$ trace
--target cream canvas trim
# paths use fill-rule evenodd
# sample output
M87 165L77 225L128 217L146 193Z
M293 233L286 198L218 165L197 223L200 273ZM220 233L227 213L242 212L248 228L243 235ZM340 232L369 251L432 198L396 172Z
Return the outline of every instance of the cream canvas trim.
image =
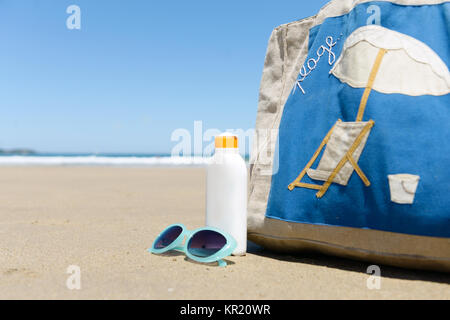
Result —
M364 250L357 248L351 248L339 246L332 243L319 242L314 240L295 238L275 237L268 235L254 233L249 235L249 239L274 251L289 253L307 252L312 251L334 256L350 259L364 261L371 264L375 263L413 269L440 271L450 271L450 261L445 258L438 258L425 256L409 255L398 255L387 252L377 252Z
M314 26L319 25L323 23L325 19L339 16L344 15L350 12L352 9L358 5L370 2L376 2L373 0L333 0L323 7L315 17ZM393 3L399 5L409 6L432 5L440 4L450 2L449 0L390 0L377 0L377 2L388 2Z
M254 241L275 250L286 251L316 250L328 254L373 262L380 261L385 264L411 268L423 268L450 271L450 259L448 252L450 245L450 239L409 235L376 230L295 223L286 222L275 219L266 218L264 232L253 231L249 232L249 240Z
M309 30L314 22L313 18L308 18L291 25L278 27L273 31L269 41L261 84L258 111L256 123L256 131L251 158L249 192L248 217L249 229L262 227L268 199L273 169L273 159L276 141L269 139L271 129L278 129L285 102L290 94L298 75L298 71L303 63L308 53Z

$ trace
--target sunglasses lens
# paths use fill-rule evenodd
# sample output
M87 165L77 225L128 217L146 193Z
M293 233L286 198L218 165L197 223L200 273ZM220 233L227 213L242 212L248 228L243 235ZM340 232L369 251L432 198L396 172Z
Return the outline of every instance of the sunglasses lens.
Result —
M198 232L193 235L189 241L188 246L188 251L193 255L199 257L208 257L219 251L226 245L227 241L225 237L221 234L217 232L210 230L204 230Z
M165 248L174 242L181 234L183 230L182 227L178 226L174 226L170 228L169 228L162 233L157 239L155 242L154 248L157 249L163 249Z

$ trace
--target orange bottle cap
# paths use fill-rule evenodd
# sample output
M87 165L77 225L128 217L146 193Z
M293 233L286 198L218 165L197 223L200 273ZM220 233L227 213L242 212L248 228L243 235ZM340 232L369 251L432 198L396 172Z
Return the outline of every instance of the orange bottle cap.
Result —
M238 148L238 137L230 134L222 134L224 135L217 136L215 139L215 147L218 148Z

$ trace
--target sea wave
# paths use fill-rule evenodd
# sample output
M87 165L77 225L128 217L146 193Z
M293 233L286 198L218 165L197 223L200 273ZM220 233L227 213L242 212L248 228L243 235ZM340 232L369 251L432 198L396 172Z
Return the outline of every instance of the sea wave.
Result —
M203 166L207 164L208 158L202 157L116 157L94 156L2 156L0 159L0 166Z

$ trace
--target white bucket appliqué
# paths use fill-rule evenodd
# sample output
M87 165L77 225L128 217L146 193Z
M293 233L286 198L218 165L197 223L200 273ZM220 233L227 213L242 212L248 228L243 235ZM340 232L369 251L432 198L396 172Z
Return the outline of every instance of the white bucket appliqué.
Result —
M396 174L394 175L388 175L391 197L391 201L395 203L402 204L413 204L417 188L420 180L420 176L409 174Z

